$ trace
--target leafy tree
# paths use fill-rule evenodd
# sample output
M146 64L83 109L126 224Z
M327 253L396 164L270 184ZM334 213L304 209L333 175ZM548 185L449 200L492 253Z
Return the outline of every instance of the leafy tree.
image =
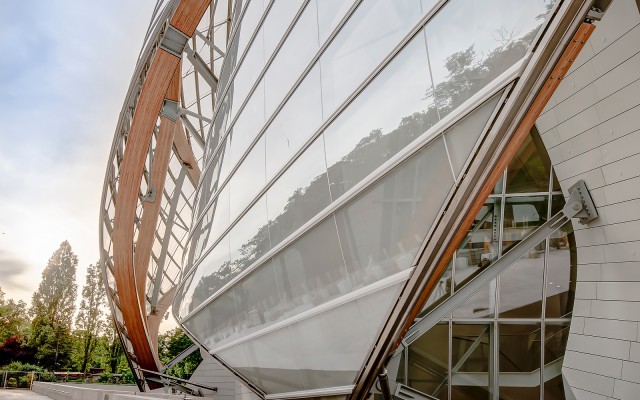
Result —
M0 343L12 336L20 337L24 335L28 322L26 310L26 303L20 299L17 303L12 299L5 300L5 294L0 287Z
M63 367L69 364L72 344L71 330L77 291L75 280L78 258L73 252L69 243L65 240L53 254L42 274L42 279L37 291L33 294L30 312L33 317L29 342L30 346L37 349L36 358L41 366L52 369Z
M176 328L158 336L158 344L159 358L163 363L167 363L173 359L193 344L191 340L182 330ZM168 369L165 373L179 378L188 379L193 373L202 360L200 353L197 351L190 355L184 360Z
M79 371L84 372L91 363L93 353L96 347L100 333L105 329L104 315L103 308L105 304L106 295L102 279L102 274L98 264L88 266L84 287L82 290L82 298L78 314L76 320L76 336L79 342L80 348L80 361L78 365Z

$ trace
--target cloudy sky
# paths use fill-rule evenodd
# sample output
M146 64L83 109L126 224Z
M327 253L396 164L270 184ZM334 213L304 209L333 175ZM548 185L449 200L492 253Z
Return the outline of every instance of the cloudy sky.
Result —
M3 0L0 5L0 287L11 297L29 302L49 258L63 240L68 240L79 259L77 278L79 291L83 285L86 266L98 261L98 217L103 178L116 123L154 5L156 0L113 0L105 1L83 0Z

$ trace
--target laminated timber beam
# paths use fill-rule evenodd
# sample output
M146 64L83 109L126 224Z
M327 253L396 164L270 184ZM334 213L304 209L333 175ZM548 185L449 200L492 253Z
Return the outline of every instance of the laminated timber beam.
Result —
M144 290L139 296L133 249L136 213L139 198L138 193L142 179L143 171L154 128L165 98L171 96L179 82L171 83L181 61L180 36L178 42L170 40L176 37L172 32L178 31L187 38L191 37L211 0L182 0L178 5L166 28L164 38L153 56L139 95L128 135L127 143L120 171L113 234L113 243L114 275L122 308L123 318L136 360L140 368L152 371L159 371L158 359L146 323L144 296ZM160 385L149 383L150 389Z

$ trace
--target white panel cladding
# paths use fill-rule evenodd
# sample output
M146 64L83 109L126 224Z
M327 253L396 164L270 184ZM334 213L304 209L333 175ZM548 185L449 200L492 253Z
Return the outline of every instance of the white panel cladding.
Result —
M640 310L640 16L635 0L614 0L602 21L598 22L596 30L537 122L538 127L564 192L579 179L584 179L590 189L601 217L586 227L574 222L578 252L578 277L575 308L563 369L565 380L576 399L636 399L640 397L640 351L639 332Z
M251 390L238 379L227 369L205 351L200 352L203 359L190 378L190 381L204 385L217 387L218 391L214 395L215 399L226 400L255 400L260 399ZM207 396L208 391L204 391Z

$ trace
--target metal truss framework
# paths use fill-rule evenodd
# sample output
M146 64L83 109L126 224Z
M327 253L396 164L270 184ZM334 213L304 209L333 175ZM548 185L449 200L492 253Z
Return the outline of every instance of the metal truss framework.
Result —
M233 6L231 0L158 0L118 122L111 150L104 183L100 215L100 235L101 261L114 323L137 384L141 390L162 386L163 381L153 378L163 369L158 357L157 340L160 325L173 299L175 287L182 272L182 260L192 216L195 188L199 182L203 160L204 139L212 118L216 86L222 63L230 29Z

